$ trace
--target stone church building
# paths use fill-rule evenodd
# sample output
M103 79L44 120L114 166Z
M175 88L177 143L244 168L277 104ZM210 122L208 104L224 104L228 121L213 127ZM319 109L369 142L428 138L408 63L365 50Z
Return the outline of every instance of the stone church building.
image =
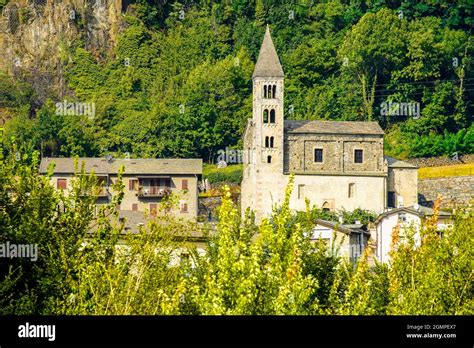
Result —
M243 139L245 152L243 178L241 188L241 201L243 212L247 207L255 211L257 220L270 215L275 204L281 205L290 173L295 173L295 181L290 203L292 209L305 210L305 198L309 199L311 204L323 209L334 210L345 209L349 211L359 208L381 213L390 207L410 206L417 203L417 167L384 155L384 132L376 122L318 121L302 121L286 120L284 116L284 73L267 27L253 75L253 116L248 122Z

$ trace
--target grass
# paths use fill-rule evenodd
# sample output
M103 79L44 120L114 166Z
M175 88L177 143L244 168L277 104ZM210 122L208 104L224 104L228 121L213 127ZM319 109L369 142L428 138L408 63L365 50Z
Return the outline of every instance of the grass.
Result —
M204 163L203 166L203 176L206 176L212 173L218 173L231 174L237 172L235 171L242 172L243 168L243 165L241 164L228 165L227 167L223 168L217 168L217 165L213 164L208 164Z
M210 183L218 183L223 182L240 184L242 176L243 166L242 164L229 165L224 168L219 168L215 165L203 164L203 178L207 178Z
M463 164L446 166L432 167L423 167L419 168L418 173L418 179L439 178L457 176L467 176L474 175L474 163L470 163L468 164Z

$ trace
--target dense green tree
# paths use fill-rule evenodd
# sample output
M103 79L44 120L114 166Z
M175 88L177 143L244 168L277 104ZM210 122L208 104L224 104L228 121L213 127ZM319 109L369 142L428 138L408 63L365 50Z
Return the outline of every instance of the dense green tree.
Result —
M251 113L251 61L256 62L266 22L270 24L274 42L285 71L285 116L292 119L359 120L376 120L388 132L388 152L409 157L421 153L435 155L428 149L417 150L409 144L411 139L457 133L468 128L473 122L472 61L474 42L468 28L473 19L469 0L459 0L450 6L448 1L396 1L374 0L367 1L283 2L241 0L226 2L137 0L130 1L121 23L117 44L108 55L98 59L83 47L86 38L79 36L75 42L61 45L61 62L68 88L63 100L95 103L95 115L91 121L72 117L56 118L45 114L43 104L18 74L16 82L4 74L0 76L0 111L11 124L6 126L22 147L67 156L74 154L100 156L107 152L121 156L125 151L134 156L170 157L199 156L211 162L217 150L229 146L240 146L243 128ZM386 115L381 112L383 102L419 103L421 115L415 119L409 115Z

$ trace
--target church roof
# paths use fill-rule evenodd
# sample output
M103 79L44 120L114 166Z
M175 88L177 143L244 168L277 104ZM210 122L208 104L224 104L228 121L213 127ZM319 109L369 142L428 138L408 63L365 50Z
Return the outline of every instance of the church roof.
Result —
M275 48L270 34L269 26L267 26L263 41L255 67L252 78L259 77L284 77L284 73L281 65Z
M285 133L307 133L340 134L354 134L377 135L383 135L384 132L377 122L353 121L307 121L285 120Z

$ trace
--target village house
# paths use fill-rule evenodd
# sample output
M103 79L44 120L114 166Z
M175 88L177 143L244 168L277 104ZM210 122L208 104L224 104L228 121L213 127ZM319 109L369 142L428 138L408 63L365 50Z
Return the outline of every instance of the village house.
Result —
M133 225L128 227L133 229L144 220L145 214L155 215L164 210L162 206L164 198L172 194L177 197L177 204L166 211L179 218L188 219L196 219L198 214L198 182L202 175L202 159L113 159L111 156L107 158L77 158L78 171L84 164L86 174L94 173L102 184L102 188L97 197L96 205L109 203L114 194L111 185L116 182L119 169L124 166L123 181L125 186L123 200L117 208L122 219ZM51 178L52 185L60 190L64 190L66 194L70 188L76 172L74 158L42 158L40 165L40 174L46 174L50 165L54 164L54 169Z

